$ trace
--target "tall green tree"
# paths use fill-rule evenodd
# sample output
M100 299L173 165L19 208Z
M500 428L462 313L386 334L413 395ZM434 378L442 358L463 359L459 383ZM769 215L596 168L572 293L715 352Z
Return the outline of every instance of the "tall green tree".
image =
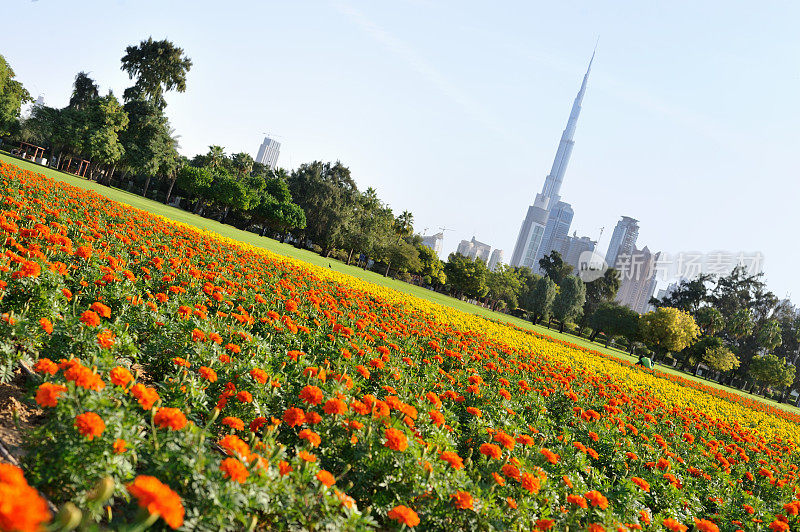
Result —
M89 101L81 112L85 115L85 138L82 153L92 161L90 168L90 178L93 178L99 168L104 165L106 172L122 158L125 152L123 145L120 140L119 135L129 123L129 117L115 96L110 91L107 96L96 98Z
M136 80L133 86L125 90L123 96L126 101L137 99L146 99L163 109L166 104L163 95L169 91L186 92L186 76L192 65L192 60L185 56L182 48L176 46L168 40L155 41L150 37L135 46L127 46L125 55L121 59L122 64L121 69L127 73L130 79Z
M764 354L753 358L751 362L750 373L754 380L762 386L761 394L765 387L770 387L777 386L781 387L788 386L794 381L796 370L795 366L787 362L783 359L773 354Z
M558 293L555 297L553 303L553 315L559 322L559 332L563 333L565 325L568 321L573 321L579 317L582 311L585 302L586 292L586 285L581 279L573 275L568 275L562 282Z
M698 311L701 306L709 301L711 297L709 286L714 280L714 276L709 274L702 274L690 280L683 279L670 294L660 299L656 298L651 298L650 303L656 307L670 307L689 312L694 315Z
M546 277L548 277L553 280L559 287L563 281L570 275L573 269L572 265L566 264L558 251L551 251L551 253L543 257L539 262L539 267Z
M144 176L145 180L142 195L146 195L153 177L157 177L164 169L169 170L172 161L176 161L178 157L176 140L172 136L168 120L161 107L149 100L141 98L126 101L124 108L129 118L129 125L120 135L125 154L123 161L127 171L139 176Z
M85 72L82 71L77 74L73 84L73 88L69 102L68 107L80 110L85 109L91 101L100 97L98 84Z
M418 273L423 277L423 282L436 288L446 285L447 279L444 268L444 263L439 259L434 250L427 246L418 244L417 248L421 265L421 267Z
M342 239L348 220L351 216L358 197L358 189L350 174L349 169L340 163L324 163L317 161L299 166L290 176L288 182L293 199L305 211L307 223L301 236L320 246L324 256L328 256L334 248L342 243Z
M451 293L457 297L461 298L465 296L474 299L478 299L484 297L487 292L486 279L488 271L485 263L479 258L469 258L457 253L451 253L444 267L448 282L451 288Z
M581 329L587 325L589 321L600 306L613 301L619 289L621 283L619 271L613 268L607 268L602 277L586 283L586 298L583 309L583 312L579 322Z
M489 271L487 275L487 298L493 310L498 310L499 306L512 310L518 306L519 302L519 298L524 288L524 281L518 273L516 269L507 265L502 264L493 271Z
M613 302L603 302L589 319L589 325L592 330L590 341L594 341L600 333L604 334L608 340L615 337L621 336L630 341L634 340L638 334L639 314L627 307Z
M557 292L557 286L553 280L549 277L539 277L535 282L532 288L524 296L522 300L522 307L529 311L532 317L531 321L537 325L542 319L548 320L552 312L553 303Z
M0 136L12 133L19 125L19 119L21 106L26 103L32 101L31 96L21 83L15 79L15 73L4 57L0 54Z

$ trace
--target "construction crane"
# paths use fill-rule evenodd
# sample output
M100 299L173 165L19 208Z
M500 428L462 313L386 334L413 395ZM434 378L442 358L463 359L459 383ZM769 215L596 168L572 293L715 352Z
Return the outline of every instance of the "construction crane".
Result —
M444 248L443 244L444 240L444 235L445 231L453 231L454 229L444 227L440 226L439 228L442 234L442 249Z

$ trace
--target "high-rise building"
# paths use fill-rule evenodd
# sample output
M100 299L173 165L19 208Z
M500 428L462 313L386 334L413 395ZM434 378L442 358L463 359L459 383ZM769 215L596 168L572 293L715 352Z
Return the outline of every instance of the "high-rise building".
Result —
M620 270L621 284L616 297L617 302L628 307L641 314L647 311L649 307L649 302L657 286L656 267L660 253L652 254L646 245L641 251L634 247L631 253L624 255L620 253L617 258L616 267Z
M541 193L537 193L533 205L529 206L526 216L522 223L510 262L512 266L525 266L538 271L538 259L554 250L560 251L567 236L572 219L572 209L570 205L560 201L559 193L574 144L574 136L589 75L594 57L593 53L580 89L573 103L567 125L563 132L551 170L547 176Z
M497 249L492 251L490 259L489 258L488 269L491 271L495 271L503 262L503 250Z
M627 216L623 216L617 224L612 235L606 255L605 261L608 266L616 268L617 264L618 258L631 255L634 250L639 230L638 220L632 218Z
M256 162L263 164L271 168L276 168L280 150L280 143L268 137L265 137L263 142L257 151Z
M422 244L434 250L434 251L438 257L441 253L443 242L443 231L433 235L427 236L422 236Z
M577 274L581 271L582 267L580 263L581 255L586 252L592 252L595 250L596 242L585 236L579 238L575 232L572 236L568 236L563 247L561 252L564 262L573 266L573 273ZM588 264L583 266L588 268Z
M491 247L489 245L478 241L473 237L470 241L464 240L461 241L457 249L457 253L469 258L478 258L488 263Z

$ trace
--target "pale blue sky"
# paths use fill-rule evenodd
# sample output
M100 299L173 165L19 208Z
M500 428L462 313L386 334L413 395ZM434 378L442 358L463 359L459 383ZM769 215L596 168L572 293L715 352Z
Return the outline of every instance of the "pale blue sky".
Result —
M118 67L125 46L149 37L168 38L184 48L194 62L185 94L169 94L167 112L188 156L215 144L255 154L264 132L274 132L282 144L280 164L290 168L312 160L340 160L350 167L360 188L374 186L395 211L412 210L418 231L446 226L445 251L473 236L503 250L508 261L525 211L543 184L597 36L601 38L561 195L576 210L572 229L595 238L606 227L599 247L602 254L620 214L640 219L639 245L669 252L762 251L768 284L779 296L800 296L799 266L800 123L800 4L793 2L492 2L411 0L287 2L121 1L69 2L43 0L3 5L4 28L0 48L32 95L43 94L48 105L65 106L74 74L83 69L118 96L130 83Z

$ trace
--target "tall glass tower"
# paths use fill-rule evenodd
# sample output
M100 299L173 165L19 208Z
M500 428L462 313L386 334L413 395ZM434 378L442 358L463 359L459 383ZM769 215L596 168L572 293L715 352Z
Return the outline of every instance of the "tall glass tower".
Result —
M560 201L560 190L566 170L574 145L574 136L594 56L593 52L579 91L573 103L567 125L563 132L551 170L547 176L541 193L537 193L534 204L530 206L521 227L510 263L513 266L525 266L538 271L538 260L546 254L553 250L561 251L563 244L567 238L573 214L571 206L567 203Z

